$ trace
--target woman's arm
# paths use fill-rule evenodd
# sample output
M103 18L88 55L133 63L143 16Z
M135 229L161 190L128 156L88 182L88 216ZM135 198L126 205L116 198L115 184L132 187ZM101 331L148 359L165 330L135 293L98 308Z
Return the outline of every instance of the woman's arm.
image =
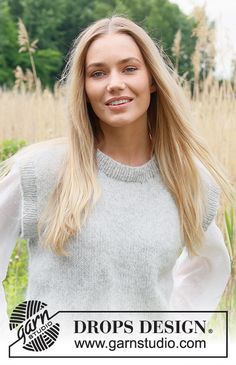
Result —
M206 231L202 247L199 251L199 256L189 257L186 247L177 260L173 270L173 277L174 285L170 303L172 310L205 310L211 311L215 310L220 300L229 279L231 268L229 255L224 242L223 236L214 219Z
M8 175L0 180L0 278L1 282L0 289L0 320L1 338L4 329L9 326L8 325L7 306L5 298L5 294L2 282L6 277L9 261L13 250L20 233L21 222L22 204L20 177L17 166L14 165Z

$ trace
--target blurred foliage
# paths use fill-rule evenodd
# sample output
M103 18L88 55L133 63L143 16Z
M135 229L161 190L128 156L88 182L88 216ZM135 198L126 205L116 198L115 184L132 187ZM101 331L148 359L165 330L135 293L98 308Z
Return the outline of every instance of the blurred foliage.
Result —
M226 237L226 244L230 259L231 263L231 275L226 288L225 289L224 294L221 300L217 309L220 311L228 310L228 321L229 331L231 338L236 338L236 329L235 325L236 321L236 272L235 268L236 258L236 246L235 223L235 212L233 207L232 207L224 212L224 218ZM224 333L225 329L225 314L223 313L219 317L219 313L215 313L212 318L211 322L212 326L217 326L217 328L221 329L221 333Z
M28 276L28 272L27 268L28 258L27 241L23 240L18 240L10 258L7 275L3 283L5 291L8 308L8 316L15 307L15 306L24 300L26 290L27 286ZM26 146L26 142L22 140L18 141L14 140L7 140L0 143L0 163L10 157L23 147Z
M90 0L55 0L51 2L44 0L0 0L0 63L4 67L0 67L0 84L9 87L14 84L14 69L18 65L25 69L30 67L30 62L27 55L18 53L17 34L17 24L19 17L23 20L31 40L38 39L38 50L34 55L37 71L43 86L52 87L59 78L66 61L66 57L75 37L87 26L98 19L116 14L126 15L145 28L164 50L170 59L175 62L171 49L176 32L181 28L182 34L182 53L179 62L179 74L181 75L188 71L187 78L191 78L193 74L191 56L195 47L196 40L192 35L192 30L194 26L194 20L183 14L177 5L165 0L152 0L144 2L140 0Z
M235 212L232 206L229 210L225 210L225 216L226 238L227 238L226 242L231 262L231 277L229 281L226 289L225 300L226 307L229 311L230 321L230 328L234 329L234 335L236 335L235 323L236 321L236 264L236 245L235 222Z
M7 0L1 0L0 3L0 84L4 84L8 86L8 85L12 84L14 80L14 76L13 71L19 62L19 57L17 49L18 49L17 38L17 25L12 18L9 6Z
M28 258L27 241L23 240L18 240L15 247L13 252L9 263L8 270L6 278L3 282L3 284L5 291L7 303L8 315L10 315L12 311L17 305L25 300L25 296L28 280L28 270L27 268Z
M23 147L26 146L26 142L23 140L6 140L1 143L0 144L0 162L4 161L5 160L13 155L19 150Z

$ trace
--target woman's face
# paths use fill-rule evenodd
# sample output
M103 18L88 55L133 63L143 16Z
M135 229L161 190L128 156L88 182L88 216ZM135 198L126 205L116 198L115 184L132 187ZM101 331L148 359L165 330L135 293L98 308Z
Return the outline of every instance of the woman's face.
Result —
M151 76L146 66L141 53L137 45L131 36L124 34L117 34L108 34L100 37L94 41L90 46L87 53L85 67L85 91L93 110L99 119L101 125L104 123L112 127L121 127L133 123L147 123L147 112L150 102L150 93L155 91L155 86L151 86Z

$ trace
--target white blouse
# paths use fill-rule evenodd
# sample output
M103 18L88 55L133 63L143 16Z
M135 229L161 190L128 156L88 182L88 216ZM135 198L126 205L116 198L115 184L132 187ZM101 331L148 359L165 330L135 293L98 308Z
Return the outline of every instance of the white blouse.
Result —
M177 260L173 269L173 281L174 283L170 306L170 310L209 310L215 310L220 300L230 276L230 260L221 231L213 220L205 233L205 238L204 243L198 256L190 257L185 247ZM21 233L22 209L22 197L20 176L17 164L15 164L9 174L0 181L0 273L1 283L6 277L9 261L16 242ZM0 328L5 327L8 323L7 308L3 286L0 284Z

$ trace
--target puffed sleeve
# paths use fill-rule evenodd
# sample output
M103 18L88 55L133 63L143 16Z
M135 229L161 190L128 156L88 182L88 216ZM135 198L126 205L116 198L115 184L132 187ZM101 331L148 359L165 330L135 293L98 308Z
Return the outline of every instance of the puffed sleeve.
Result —
M219 187L212 176L199 160L196 160L202 182L206 200L206 211L203 220L202 227L204 231L204 237L202 245L198 252L198 256L191 256L185 246L176 262L172 272L173 276L173 291L171 296L170 305L173 310L199 310L212 311L216 309L230 277L231 267L230 258L224 240L222 233L216 224L215 219L219 205L220 191Z
M9 262L11 255L16 243L17 239L20 235L22 204L22 198L19 172L16 163L11 169L7 176L6 176L0 180L0 276L1 280L0 291L0 320L1 336L8 325L7 307L4 289L2 283L6 276Z
M173 269L173 291L171 297L170 306L172 310L200 310L211 311L215 310L219 302L224 291L230 276L231 267L229 255L225 245L222 233L216 224L214 219L206 231L204 237L204 241L198 256L190 256L186 248L184 248L181 254L178 258Z

